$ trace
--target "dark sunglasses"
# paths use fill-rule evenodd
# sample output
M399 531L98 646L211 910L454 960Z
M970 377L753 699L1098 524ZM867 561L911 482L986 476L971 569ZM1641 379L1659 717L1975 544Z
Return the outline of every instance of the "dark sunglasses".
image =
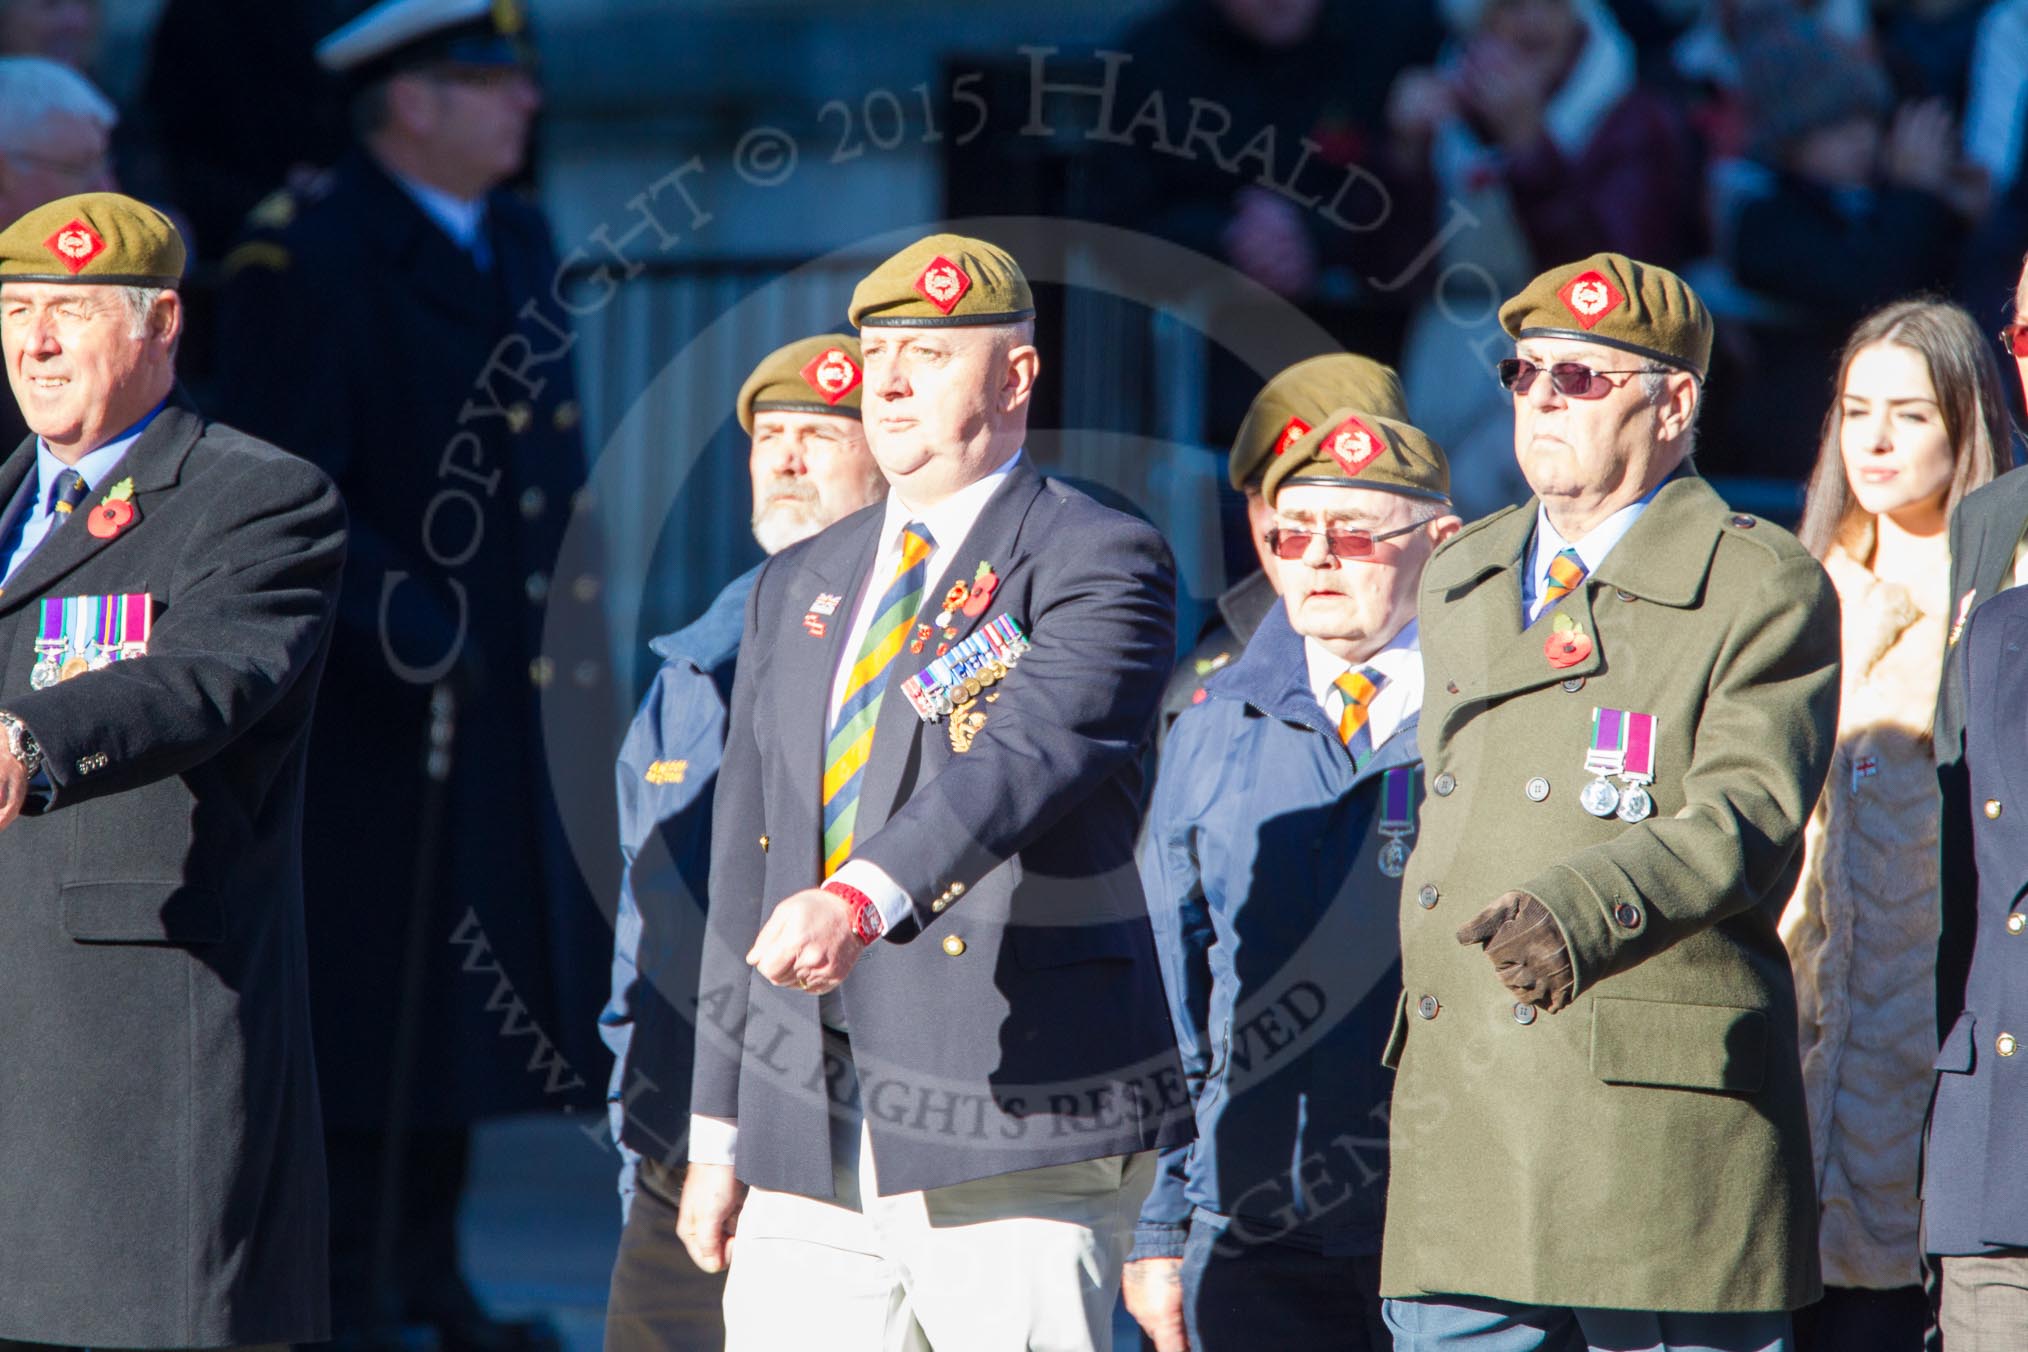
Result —
M1546 369L1555 390L1566 397L1581 399L1600 399L1619 386L1605 377L1617 375L1626 376L1656 372L1658 368L1639 368L1628 370L1598 371L1576 362L1557 362L1545 368L1523 358L1508 358L1497 363L1497 374L1503 387L1518 396L1527 396L1537 375Z
M2016 321L2005 326L1997 333L2002 346L2016 360L2028 360L2028 322Z
M1375 544L1419 529L1428 522L1417 522L1378 534L1362 529L1327 530L1323 533L1328 553L1341 560L1365 559L1373 554ZM1307 554L1311 542L1320 532L1297 528L1274 527L1266 531L1263 538L1277 557L1284 560L1299 560Z

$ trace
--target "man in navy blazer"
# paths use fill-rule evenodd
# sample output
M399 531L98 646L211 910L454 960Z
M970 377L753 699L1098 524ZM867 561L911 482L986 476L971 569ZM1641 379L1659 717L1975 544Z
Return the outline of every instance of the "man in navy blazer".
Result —
M1926 1146L1923 1189L1925 1249L1942 1259L1940 1322L1946 1347L2028 1346L2028 1185L2017 1162L2028 1136L2028 897L2028 765L2022 745L2028 734L2028 591L2017 584L2028 575L2028 475L2016 470L1964 499L1951 523L1953 594L1959 598L1939 705L1936 747L1943 798L1940 838L1943 913L1938 966L1939 1029L1947 1030L1935 1067L1939 1072ZM2028 266L2023 266L2014 323L2001 336L2019 365L2028 399Z
M691 1151L677 1228L702 1267L730 1265L725 1301L729 1349L776 1347L821 1336L837 1347L1107 1346L1121 1263L1157 1150L1188 1138L1190 1116L1132 849L1140 801L1139 760L1174 652L1174 566L1156 531L1039 475L1021 450L1037 370L1030 292L1015 260L989 243L942 234L910 245L855 290L850 317L862 329L868 443L893 487L888 499L769 559L749 603L714 814L709 926L701 969Z

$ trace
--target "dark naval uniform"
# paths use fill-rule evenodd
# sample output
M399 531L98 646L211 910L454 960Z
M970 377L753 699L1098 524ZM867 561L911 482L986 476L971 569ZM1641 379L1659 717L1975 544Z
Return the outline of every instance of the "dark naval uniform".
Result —
M552 298L556 261L541 214L507 190L488 195L482 229L492 258L483 270L367 155L354 151L319 200L272 199L228 261L220 343L229 418L312 459L336 479L352 514L354 546L315 744L305 842L323 1107L334 1133L382 1131L388 1114L411 907L428 896L409 1125L449 1133L442 1150L411 1165L409 1189L434 1191L447 1218L462 1171L462 1127L493 1114L598 1102L609 1064L595 1038L611 936L566 846L556 802L586 814L584 840L613 839L605 731L613 722L598 601L594 543L572 527L588 500L566 318ZM455 729L440 789L429 773L433 689L452 696ZM440 793L442 829L426 840L427 808ZM574 734L545 740L543 724Z

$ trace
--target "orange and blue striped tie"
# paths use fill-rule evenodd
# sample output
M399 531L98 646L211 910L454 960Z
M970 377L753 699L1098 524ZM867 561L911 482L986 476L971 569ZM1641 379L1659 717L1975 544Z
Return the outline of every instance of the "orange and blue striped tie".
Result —
M1373 751L1369 721L1370 706L1387 677L1371 666L1341 673L1333 685L1340 711L1337 716L1337 735L1349 753L1356 769L1370 757Z
M850 858L860 788L891 663L901 649L920 608L927 578L927 561L936 544L927 526L913 522L905 526L895 576L881 597L847 679L843 697L828 738L822 787L823 821L823 874L827 879Z
M1548 582L1543 595L1543 608L1553 605L1581 585L1589 572L1574 547L1566 547L1555 556L1548 567Z

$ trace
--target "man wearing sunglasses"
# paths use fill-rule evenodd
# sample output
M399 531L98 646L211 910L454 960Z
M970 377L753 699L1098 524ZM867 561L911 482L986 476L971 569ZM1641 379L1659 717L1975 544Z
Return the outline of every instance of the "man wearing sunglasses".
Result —
M1924 1230L1926 1249L1941 1258L1940 1322L1947 1346L1971 1345L1980 1337L2017 1345L2028 1328L2018 1298L2028 1274L2028 1200L2010 1163L2025 1141L2014 1078L2022 1030L2005 1017L2028 1001L2028 971L2015 951L2028 943L2018 884L2024 873L2017 812L2007 777L2018 772L2023 719L2021 668L2007 653L2019 647L2028 598L2014 593L2028 577L2028 474L2016 469L1964 498L1950 522L1951 590L1956 602L1938 708L1935 742L1943 801L1940 834L1942 908L1937 971L1938 1031L1944 1035L1935 1100L1925 1148ZM1999 334L2003 351L2016 362L2028 407L2028 259L2016 290L2014 320ZM2001 749L1981 758L1980 747Z
M1161 1352L1290 1347L1390 1348L1377 1293L1391 1074L1377 1063L1399 993L1396 893L1413 841L1421 785L1415 735L1424 682L1415 616L1422 571L1437 546L1457 531L1445 453L1418 429L1375 412L1342 407L1315 417L1316 427L1265 462L1263 542L1279 596L1236 661L1205 681L1206 700L1182 714L1167 745L1139 858L1198 1126L1197 1143L1165 1152L1139 1222L1126 1280L1128 1305Z
M1383 417L1406 421L1405 398L1395 370L1359 355L1339 352L1312 357L1288 367L1270 379L1250 405L1232 445L1228 467L1230 484L1242 496L1260 569L1238 579L1217 598L1217 614L1205 625L1196 645L1180 663L1166 688L1157 729L1158 744L1184 710L1204 700L1208 678L1229 664L1251 638L1277 597L1276 569L1264 535L1273 520L1262 493L1263 478L1273 464L1336 408L1362 409Z
M1729 509L1687 463L1713 337L1700 299L1671 272L1603 253L1544 273L1500 310L1517 352L1501 374L1512 394L1517 459L1537 498L1467 527L1428 567L1420 601L1428 695L1419 733L1431 791L1400 901L1404 1000L1386 1056L1397 1067L1382 1286L1398 1352L1529 1352L1580 1347L1787 1351L1791 1310L1819 1297L1813 1164L1797 1047L1795 990L1775 922L1796 878L1799 843L1828 767L1837 706L1838 610L1825 573L1787 532Z

